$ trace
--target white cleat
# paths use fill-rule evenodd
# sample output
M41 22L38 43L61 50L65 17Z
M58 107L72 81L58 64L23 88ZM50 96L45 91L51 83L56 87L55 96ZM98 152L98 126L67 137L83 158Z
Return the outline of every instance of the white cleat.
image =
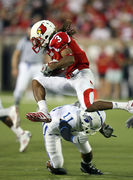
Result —
M31 134L29 131L24 131L24 133L19 137L20 147L19 152L24 152L28 146L29 143L32 135Z
M26 118L32 121L37 122L45 122L46 123L51 122L51 119L50 114L46 112L41 111L39 112L31 112L26 114Z
M20 124L20 119L17 108L15 105L10 107L9 116L11 119L15 128L17 128Z
M129 101L128 102L127 106L127 110L129 113L133 113L133 100Z

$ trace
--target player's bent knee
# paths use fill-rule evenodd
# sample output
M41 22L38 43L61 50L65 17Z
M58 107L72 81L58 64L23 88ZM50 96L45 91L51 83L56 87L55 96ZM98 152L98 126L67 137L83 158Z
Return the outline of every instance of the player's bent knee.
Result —
M84 96L84 103L86 107L87 110L93 103L94 101L94 89L88 89L86 90L85 90L83 94Z
M35 79L33 79L32 82L32 86L39 86L41 84Z

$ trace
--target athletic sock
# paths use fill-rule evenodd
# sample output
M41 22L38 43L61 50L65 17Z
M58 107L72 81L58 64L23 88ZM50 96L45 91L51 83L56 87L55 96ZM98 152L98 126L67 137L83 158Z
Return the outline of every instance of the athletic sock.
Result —
M20 137L24 132L24 130L20 127L16 128L13 126L12 125L11 130L17 135L15 136Z
M125 102L112 102L113 106L113 109L122 109L127 110L127 104L129 103Z
M37 102L39 109L40 110L48 112L48 107L47 109L46 101L44 100L40 100L42 101L38 101L38 104Z

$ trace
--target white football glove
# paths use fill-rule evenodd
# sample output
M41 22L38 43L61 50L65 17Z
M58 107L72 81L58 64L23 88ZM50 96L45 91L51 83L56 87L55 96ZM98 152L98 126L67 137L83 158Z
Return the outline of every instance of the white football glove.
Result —
M84 134L80 135L82 134L75 136L73 136L72 142L75 143L84 143L88 140L88 136L86 135L82 135Z
M128 128L132 127L133 129L133 116L129 118L126 122L126 127Z
M43 64L41 72L44 74L42 75L49 76L50 76L52 72L52 71L48 65L49 64Z

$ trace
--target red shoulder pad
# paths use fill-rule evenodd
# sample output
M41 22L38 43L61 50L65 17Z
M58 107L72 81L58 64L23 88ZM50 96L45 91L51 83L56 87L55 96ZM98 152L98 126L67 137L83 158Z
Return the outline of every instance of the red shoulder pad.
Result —
M71 39L69 35L66 34L68 33L63 32L59 32L57 33L56 33L50 41L49 45L59 51L59 50L69 43L70 43Z

